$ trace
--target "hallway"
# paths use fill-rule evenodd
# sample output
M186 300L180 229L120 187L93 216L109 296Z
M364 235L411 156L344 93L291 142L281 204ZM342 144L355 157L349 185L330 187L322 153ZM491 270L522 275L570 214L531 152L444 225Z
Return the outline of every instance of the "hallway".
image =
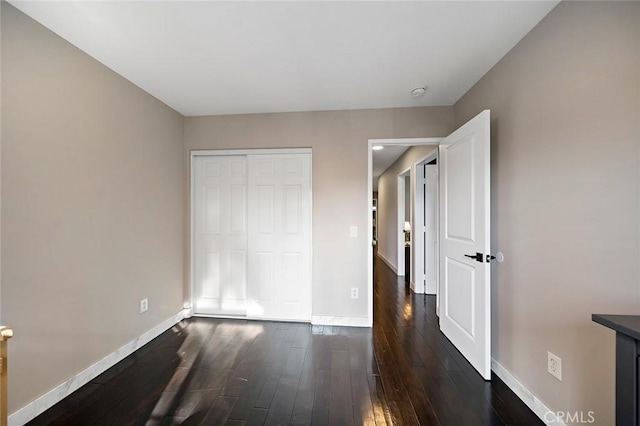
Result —
M537 425L542 423L497 377L486 383L438 330L434 296L412 295L399 278L381 261L376 261L374 329L320 326L305 324L198 318L183 321L73 394L32 421L29 425L144 425L196 424L212 425L307 424L326 425L394 424L401 425Z

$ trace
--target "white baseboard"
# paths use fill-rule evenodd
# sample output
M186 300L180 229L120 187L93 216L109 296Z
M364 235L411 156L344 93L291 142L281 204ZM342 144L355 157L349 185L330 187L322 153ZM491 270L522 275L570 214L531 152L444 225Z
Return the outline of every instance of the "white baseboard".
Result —
M544 423L551 426L566 426L566 424L560 420L556 418L551 409L546 406L531 392L505 368L498 362L492 358L492 370Z
M424 285L416 285L412 280L410 283L410 288L414 293L419 294L425 294L424 287Z
M372 327L371 321L366 317L352 317L330 316L320 316L314 315L312 317L311 324L314 325L340 326L357 327Z
M8 416L8 426L22 426L60 401L87 383L155 338L170 328L183 319L191 316L189 309L184 309L113 352L79 373L52 389L40 397Z
M397 267L392 264L386 257L379 252L378 251L377 255L380 259L386 263L396 274L398 273L397 268Z

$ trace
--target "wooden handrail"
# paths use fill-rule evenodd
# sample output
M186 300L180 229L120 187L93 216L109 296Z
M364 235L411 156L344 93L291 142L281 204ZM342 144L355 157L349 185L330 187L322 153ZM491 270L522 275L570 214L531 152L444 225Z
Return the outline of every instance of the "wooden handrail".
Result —
M4 326L0 326L0 426L7 426L8 419L7 404L7 340L14 336L12 328Z

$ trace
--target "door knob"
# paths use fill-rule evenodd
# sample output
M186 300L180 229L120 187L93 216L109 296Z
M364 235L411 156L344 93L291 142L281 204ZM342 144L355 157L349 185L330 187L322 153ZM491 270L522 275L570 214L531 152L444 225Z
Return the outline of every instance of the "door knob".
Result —
M472 255L466 254L463 256L474 259L479 262L483 262L484 258L483 254L478 252L477 251L475 255Z
M474 259L479 262L484 263L485 261L485 255L482 253L477 252L473 255L466 254L463 256ZM495 259L495 256L490 255L486 255L486 263L488 263L493 259Z

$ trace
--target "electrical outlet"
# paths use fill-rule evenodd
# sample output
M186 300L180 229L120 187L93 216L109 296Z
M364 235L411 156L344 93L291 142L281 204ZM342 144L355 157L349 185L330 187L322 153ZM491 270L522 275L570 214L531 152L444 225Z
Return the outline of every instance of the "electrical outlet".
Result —
M148 309L148 298L145 298L140 300L140 312L141 314L147 311Z
M562 362L561 358L554 354L548 351L548 372L559 380L562 381Z
M354 299L358 299L359 297L359 289L357 288L351 288L351 298Z

